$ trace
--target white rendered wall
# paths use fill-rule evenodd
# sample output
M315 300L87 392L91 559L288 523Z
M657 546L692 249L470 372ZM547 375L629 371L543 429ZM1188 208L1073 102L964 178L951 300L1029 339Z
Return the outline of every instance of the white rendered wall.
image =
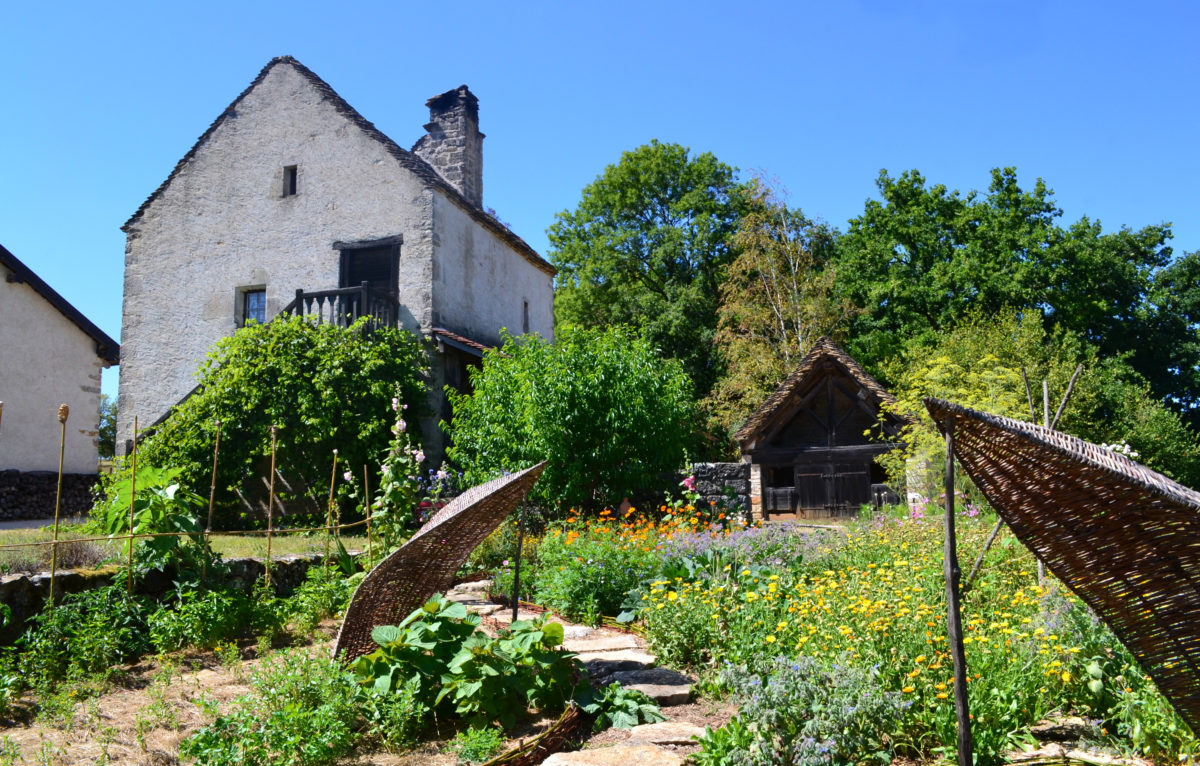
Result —
M61 428L56 416L60 403L70 407L65 440L64 472L96 474L101 369L105 366L96 353L95 341L27 284L6 282L7 270L0 266L0 400L4 403L0 420L0 470L58 471Z
M196 369L217 340L234 332L239 287L266 286L268 319L293 298L296 290L336 289L339 277L339 252L332 248L335 241L357 241L402 235L399 283L402 320L411 330L431 326L432 191L394 159L381 144L337 112L312 84L288 65L275 66L238 106L236 117L228 118L131 227L127 240L118 435L118 452L130 436L135 413L143 425L153 421L194 387ZM298 165L298 195L282 196L283 167Z
M434 241L433 296L434 324L490 345L499 344L500 328L506 328L515 336L523 333L523 302L528 301L530 330L549 340L553 340L553 277L515 251L499 237L473 221L468 214L438 191L434 198Z

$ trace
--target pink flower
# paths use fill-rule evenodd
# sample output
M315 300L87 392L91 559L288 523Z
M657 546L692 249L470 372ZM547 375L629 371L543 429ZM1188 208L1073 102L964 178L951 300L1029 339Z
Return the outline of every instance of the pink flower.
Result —
M347 472L344 472L343 477L344 481L348 482L352 481L352 475L349 471L345 471Z
M690 491L695 491L696 484L694 475L691 475L684 479L682 483L685 488Z
M393 410L397 412L400 408L400 403L397 398L393 398L391 404Z
M397 425L398 430L397 433L401 433L406 431L407 426L405 420L401 418L398 420Z
M419 463L423 462L425 458L424 451L418 450L414 456L416 461Z

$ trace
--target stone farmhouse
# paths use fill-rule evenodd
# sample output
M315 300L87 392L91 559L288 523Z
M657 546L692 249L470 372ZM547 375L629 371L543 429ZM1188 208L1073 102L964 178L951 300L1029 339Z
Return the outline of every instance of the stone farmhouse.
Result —
M0 391L0 518L43 518L53 515L63 433L58 418L58 407L65 403L69 409L61 455L64 473L64 510L70 513L85 512L91 505L89 489L96 482L98 462L97 443L100 400L101 370L117 363L120 349L117 343L89 320L5 247L0 248Z
M135 414L143 426L161 417L193 389L198 366L215 342L249 321L265 322L281 312L298 312L341 323L365 314L421 333L437 347L431 374L431 413L422 424L430 456L440 456L443 447L437 421L446 414L443 385L463 386L466 368L500 340L501 329L553 338L553 267L482 206L482 134L479 130L478 100L465 85L429 99L430 121L410 151L388 138L299 61L287 56L273 59L213 123L122 228L127 235L119 403L118 450L127 449Z

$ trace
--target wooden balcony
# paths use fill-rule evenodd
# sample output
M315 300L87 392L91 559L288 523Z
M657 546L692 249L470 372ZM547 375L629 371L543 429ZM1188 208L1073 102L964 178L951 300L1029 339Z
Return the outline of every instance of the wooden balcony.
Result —
M294 300L281 309L280 314L313 317L320 323L328 323L343 327L349 326L362 317L369 317L368 325L372 328L397 326L399 314L399 303L391 295L371 287L369 282L363 281L360 286L317 291L297 290Z

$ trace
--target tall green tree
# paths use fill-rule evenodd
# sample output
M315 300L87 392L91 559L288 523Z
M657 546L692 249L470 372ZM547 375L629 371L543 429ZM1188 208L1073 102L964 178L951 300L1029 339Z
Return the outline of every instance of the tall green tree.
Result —
M721 371L712 348L719 289L733 255L729 242L748 203L747 186L737 180L736 171L709 153L693 154L688 147L654 141L626 153L584 189L577 208L559 213L548 231L551 261L558 269L555 312L558 327L630 325L670 358L680 360L700 395L707 394Z
M972 311L992 314L1007 306L1040 313L1047 329L1061 328L1077 335L1106 356L1123 356L1149 382L1155 396L1180 412L1192 413L1200 402L1199 353L1196 317L1200 317L1200 293L1193 287L1200 270L1195 254L1172 263L1169 223L1103 233L1100 224L1085 217L1065 229L1058 221L1062 214L1052 199L1052 191L1039 179L1030 191L1020 188L1014 168L994 169L987 193L950 191L944 185L931 185L915 170L894 178L882 171L877 182L881 200L870 200L838 243L837 267L840 289L863 312L853 320L847 335L849 350L870 367L897 355L913 338L926 346Z
M821 335L839 335L852 311L849 301L835 294L835 272L829 261L836 232L805 217L801 210L789 207L778 190L759 178L751 182L751 203L731 240L736 256L721 287L715 343L725 365L725 371L704 403L713 432L727 434L736 429L794 367Z

